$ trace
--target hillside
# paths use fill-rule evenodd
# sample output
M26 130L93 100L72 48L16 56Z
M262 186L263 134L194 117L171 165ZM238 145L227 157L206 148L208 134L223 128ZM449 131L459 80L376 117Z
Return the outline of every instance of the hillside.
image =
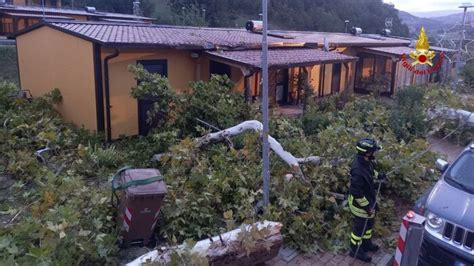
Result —
M268 7L270 28L277 29L323 31L343 32L345 28L345 20L350 20L349 26L363 27L364 33L379 33L385 26L385 18L393 18L393 35L408 36L409 32L407 27L402 24L398 16L398 10L391 5L384 4L382 0L361 0L357 1L349 0L271 0ZM144 15L155 17L158 24L199 26L222 27L235 27L244 28L246 20L260 20L261 6L261 1L249 0L243 0L237 1L229 0L141 0L141 9ZM78 8L85 5L95 6L100 10L131 13L131 1L125 0L66 0L63 5L71 7L74 2L74 7Z
M403 11L399 11L399 16L402 21L408 26L411 36L418 33L421 27L422 26L423 26L428 30L428 34L432 35L432 34L436 33L441 30L442 30L442 27L440 27L440 23L436 20L428 18L423 18L415 16L407 12Z
M460 12L459 8L458 10L449 10L437 11L419 12L414 11L409 13L413 15L422 18L427 18L440 17L449 15L454 14L456 14Z
M443 24L444 25L454 25L458 24L461 25L462 23L463 13L455 13L457 14L453 14L444 16L436 17L432 17L431 19ZM466 21L472 21L473 18L474 20L474 16L472 12L468 12L466 17Z
M415 38L418 33L422 25L428 32L429 37L435 39L439 39L440 35L444 34L444 31L447 30L447 38L456 40L459 39L460 26L462 23L463 13L458 13L444 16L427 18L418 17L407 12L401 11L400 10L399 15L401 19L408 27L410 31L410 36ZM470 22L474 22L474 15L471 11L466 17L466 36L469 40L474 38L474 28Z

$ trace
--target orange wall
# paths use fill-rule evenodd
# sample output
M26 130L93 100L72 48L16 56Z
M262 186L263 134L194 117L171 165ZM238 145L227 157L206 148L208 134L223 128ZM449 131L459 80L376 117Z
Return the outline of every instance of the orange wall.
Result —
M191 52L183 50L162 49L148 50L121 50L118 57L110 60L109 65L110 92L111 118L112 138L115 139L122 135L138 135L138 110L137 101L130 96L131 88L137 85L133 74L128 71L129 64L136 64L138 60L158 60L163 59L167 60L168 76L171 86L177 90L182 92L189 91L191 81L195 80L196 70L196 59L191 58ZM102 58L114 52L111 50L104 50L102 56Z
M79 126L83 126L87 129L92 130L97 130L96 117L95 84L94 74L93 53L92 43L47 27L43 27L17 37L17 42L21 88L30 90L34 98L40 96L51 91L54 87L60 89L63 97L63 102L56 107L66 121L70 121Z
M231 68L231 79L234 84L234 91L244 93L244 86L245 88L244 80L244 76L241 69L233 66Z
M13 4L16 5L26 5L26 1L28 0L13 0Z

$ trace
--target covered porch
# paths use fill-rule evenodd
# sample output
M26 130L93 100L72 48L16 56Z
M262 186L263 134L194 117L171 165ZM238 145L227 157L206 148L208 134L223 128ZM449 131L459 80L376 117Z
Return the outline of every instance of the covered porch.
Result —
M438 63L442 66L439 71L434 71L429 74L416 74L415 70L423 71L432 67L419 64L413 67L413 72L403 66L402 56L409 58L410 53L415 49L407 46L399 46L397 47L373 47L361 49L357 55L359 59L357 66L354 91L360 93L367 93L376 91L378 93L385 96L391 96L396 94L397 89L405 86L426 84L428 83L439 82L450 76L449 70L450 66L449 62L443 62L442 60L449 61L440 56L441 52L445 53L454 51L452 50L432 47L432 50L436 51L436 56L432 62L435 67ZM410 58L407 62L411 62Z
M328 52L320 50L307 48L284 48L280 49L270 49L268 57L269 67L269 99L271 106L295 106L303 104L307 95L315 95L321 97L338 93L350 88L354 77L351 73L351 64L355 64L358 58L333 52ZM243 93L248 101L256 100L261 97L261 50L242 50L240 51L210 51L206 52L211 62L216 62L240 69L242 76L242 82L237 83L235 90Z

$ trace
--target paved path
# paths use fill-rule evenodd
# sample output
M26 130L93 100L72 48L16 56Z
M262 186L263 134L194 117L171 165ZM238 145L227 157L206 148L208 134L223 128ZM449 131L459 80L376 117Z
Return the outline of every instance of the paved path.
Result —
M431 150L445 156L449 162L453 162L464 148L464 147L459 146L451 143L445 140L438 139L436 138L431 137L427 139L429 141Z
M304 254L296 257L289 262L285 262L282 257L277 257L272 260L267 262L266 265L279 266L326 266L324 265L333 266L370 266L374 265L379 266L386 266L390 260L392 256L391 254L384 251L380 251L372 255L373 263L364 263L358 260L355 260L346 253L344 254L336 254L329 252L322 253L311 255Z

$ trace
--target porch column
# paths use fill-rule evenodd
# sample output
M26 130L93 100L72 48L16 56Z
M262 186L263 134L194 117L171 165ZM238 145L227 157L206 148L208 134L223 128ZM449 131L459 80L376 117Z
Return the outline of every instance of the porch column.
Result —
M390 92L390 96L393 96L395 92L396 79L397 71L397 67L398 61L393 61L392 64L392 70L391 83Z
M304 82L303 80L304 92L304 100L303 109L303 113L305 113L307 106L308 97L310 94L310 86L309 77L309 73L311 73L313 66L308 66L310 67L304 67L302 68L304 77L303 75Z
M13 31L14 33L18 31L19 30L18 26L19 28L19 19L16 17L15 16L12 20L13 24L12 22L13 26Z
M269 104L270 106L274 106L276 103L276 94L277 76L277 71L273 69L269 70L269 82L268 88Z
M251 100L250 93L250 78L254 73L254 71L245 68L241 68L241 70L244 76L244 99L248 102L252 101Z
M343 64L346 70L345 77L344 95L346 99L347 99L350 93L350 86L352 82L351 83L350 76L350 67L349 62L348 62L343 63Z

